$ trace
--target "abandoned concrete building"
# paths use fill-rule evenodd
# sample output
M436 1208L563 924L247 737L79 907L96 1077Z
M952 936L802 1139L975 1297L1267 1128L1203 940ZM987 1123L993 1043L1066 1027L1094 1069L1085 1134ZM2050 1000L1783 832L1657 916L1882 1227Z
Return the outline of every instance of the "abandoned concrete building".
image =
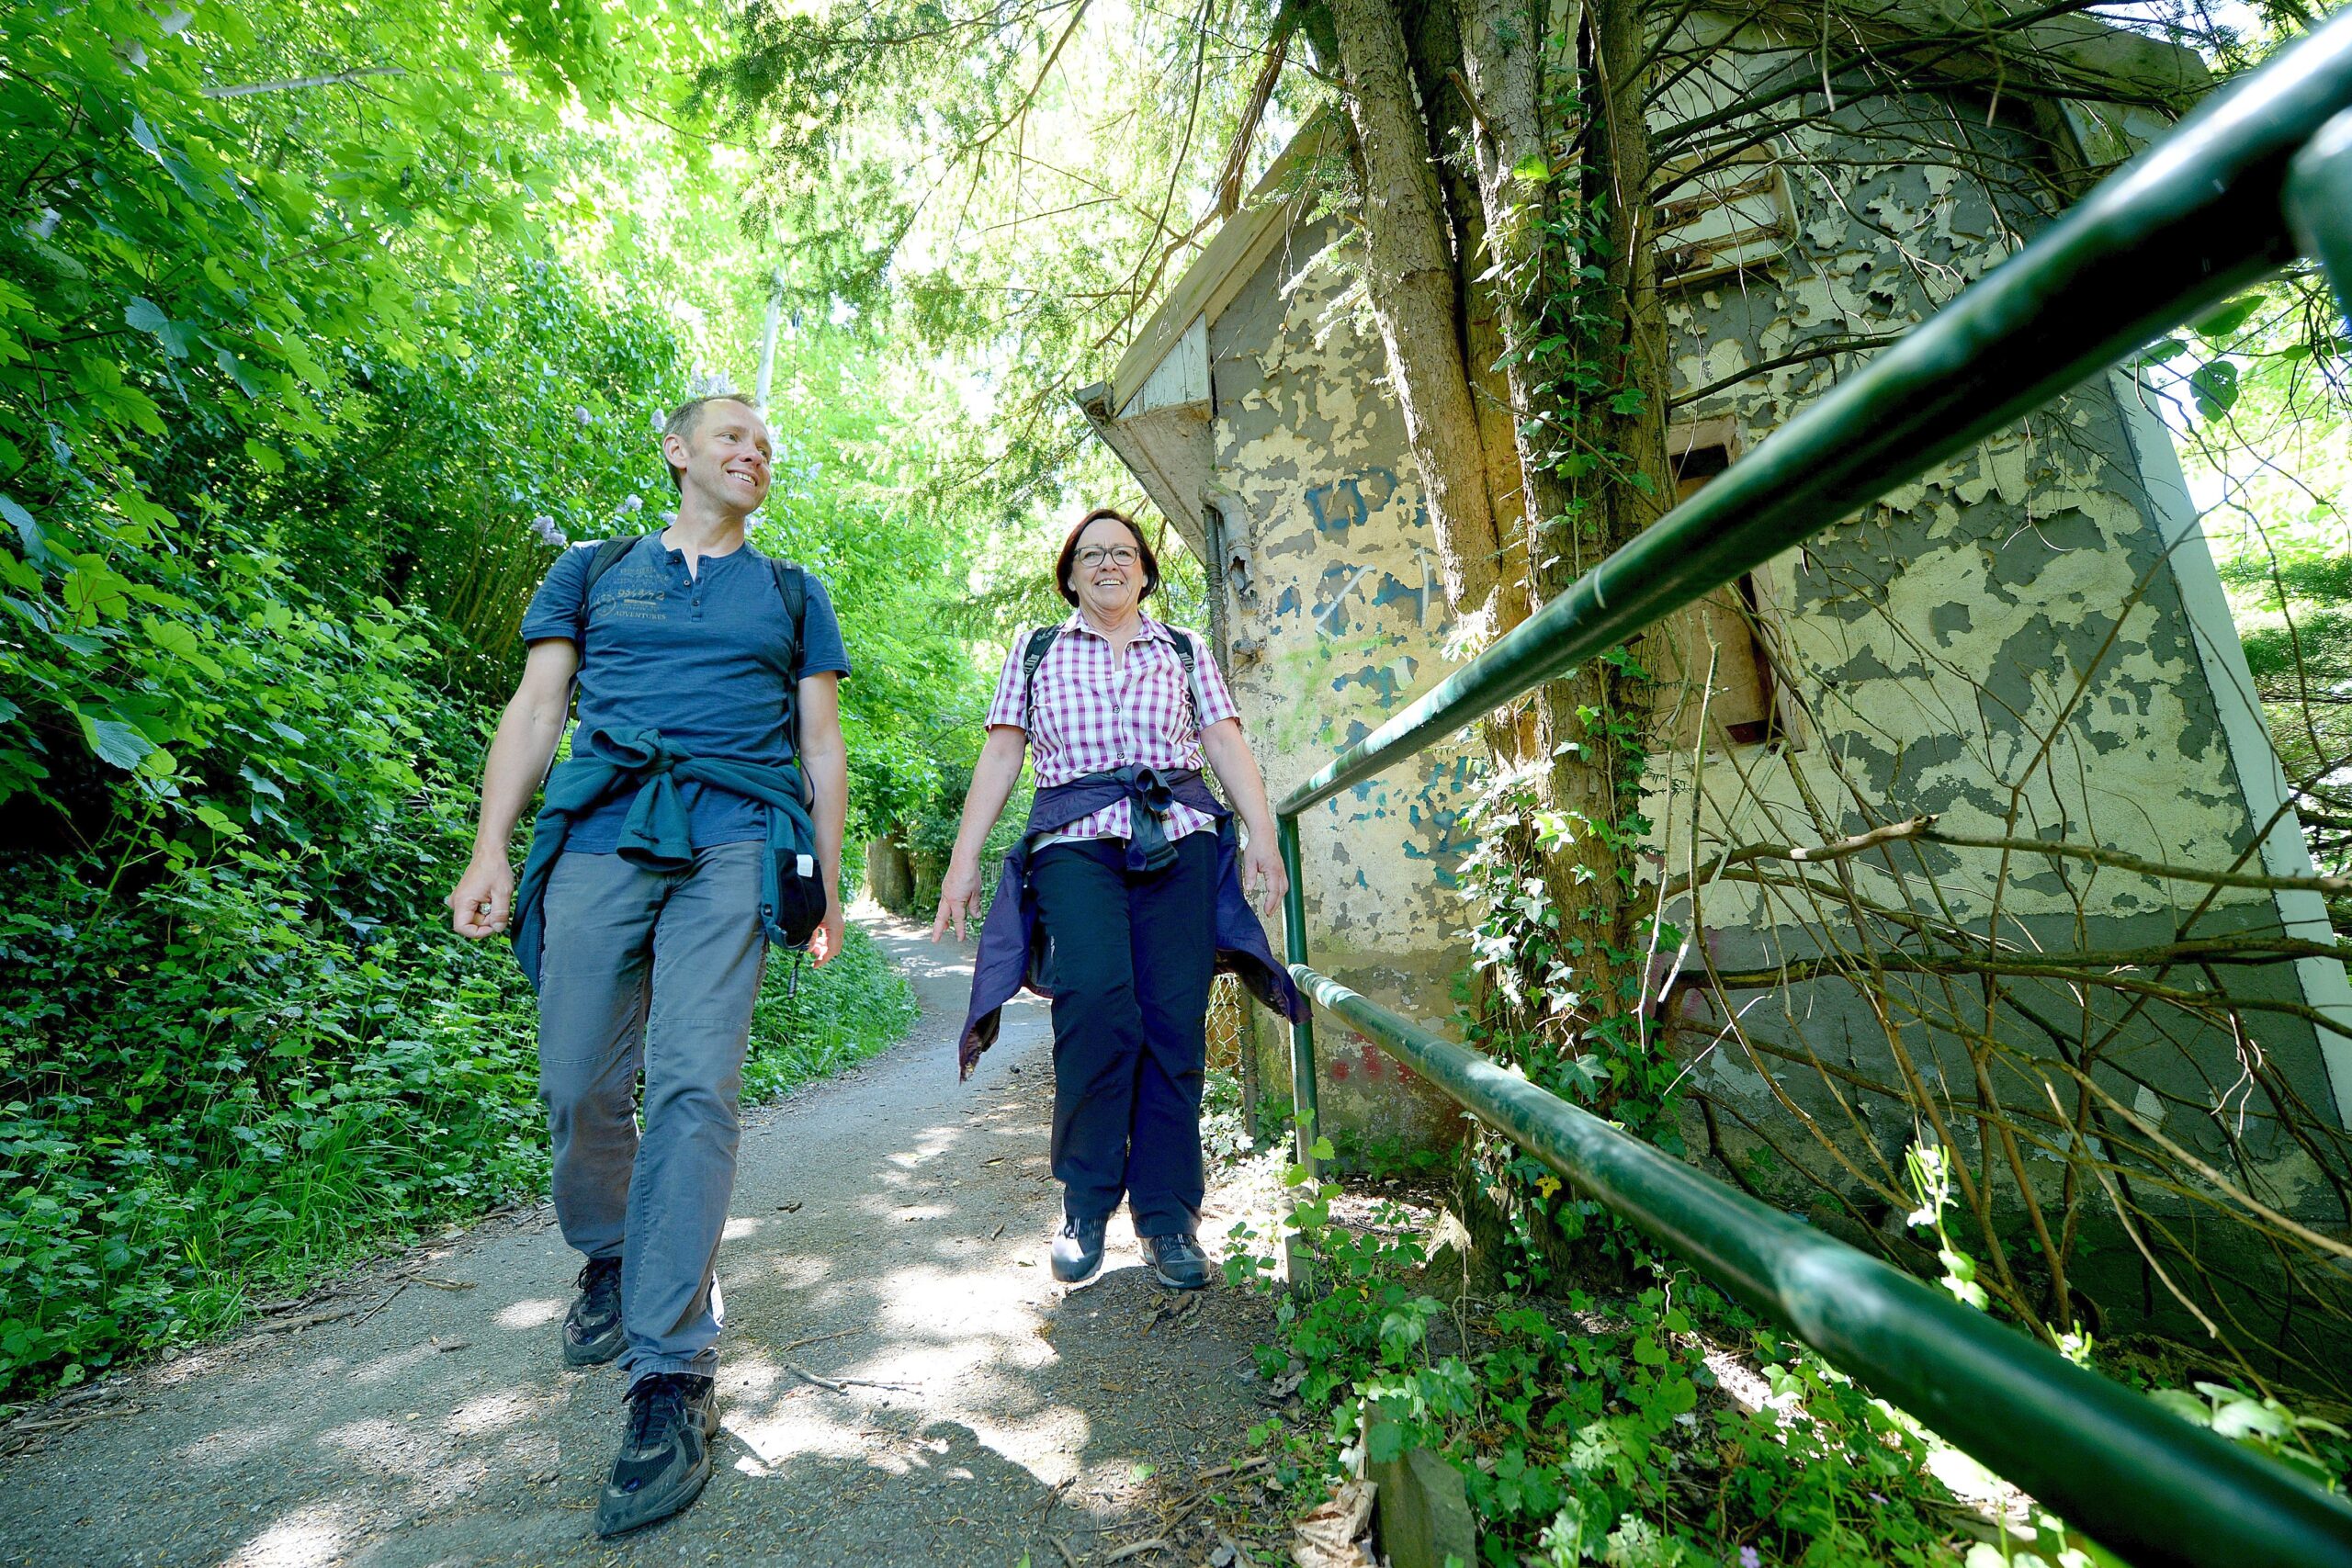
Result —
M1686 865L1701 793L1710 849L1781 830L1776 811L1869 796L1889 819L1934 812L1946 829L2090 841L2153 861L2309 876L2312 869L2168 430L2129 371L2114 371L1774 562L1645 644L1677 705L1662 722L1650 808L1660 867ZM1361 310L1347 226L1318 199L1345 157L1338 119L1311 120L1168 296L1108 381L1080 394L1088 417L1206 568L1215 639L1277 797L1459 663L1423 504L1378 335ZM1823 114L1659 209L1676 385L1668 439L1686 493L1766 438L1854 361L1792 356L1823 336L1873 340L1925 318L2167 122L2086 96L2019 104L1956 70L1945 83ZM1470 921L1455 891L1478 752L1466 737L1344 794L1301 818L1305 898L1316 965L1385 1005L1442 1025ZM2103 869L2098 876L1941 854L1952 918L1983 920L1992 899L2048 948L2124 949L2170 937L2184 908L2211 891ZM2188 1142L2211 1153L2226 1105L2285 1205L2324 1185L2306 1153L2264 1132L2265 1095L2245 1088L2240 1041L2157 1030L2130 1038L2119 1093ZM2352 1101L2352 1041L2313 1021L2352 1017L2342 964L2313 956L2229 981L2285 1006L2262 1017L2267 1064L2304 1104L2339 1128ZM1366 1042L1327 1020L1319 1037L1326 1126L1408 1146L1452 1138L1457 1114ZM1745 1023L1864 1085L1890 1072L1884 1026L1835 979L1768 990ZM2203 73L2192 53L2071 17L2045 53L2142 99L2191 97ZM1820 948L1820 935L1757 887L1725 884L1710 891L1699 940L1719 967L1753 970ZM2317 893L2223 890L2200 916L2207 925L2329 938ZM1766 1132L1786 1113L1747 1055L1698 1050L1693 1080ZM1868 1135L1896 1160L1917 1129L1906 1105L1857 1093ZM1279 1026L1257 1031L1269 1094L1288 1081ZM1971 160L2038 174L2038 194L1971 177ZM1826 1077L1791 1073L1783 1091L1830 1118ZM1692 81L1657 112L1670 119L1736 86ZM1694 788L1699 752L1733 789ZM1757 28L1696 13L1687 28ZM1945 138L1923 152L1919 128L1940 120ZM1847 832L1871 823L1833 808Z

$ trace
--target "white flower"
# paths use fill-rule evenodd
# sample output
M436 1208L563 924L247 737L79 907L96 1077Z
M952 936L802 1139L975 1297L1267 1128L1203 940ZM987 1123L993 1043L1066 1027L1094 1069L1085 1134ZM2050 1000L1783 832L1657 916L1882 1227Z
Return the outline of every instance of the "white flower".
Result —
M641 494L632 493L627 497L618 509L620 514L625 515L632 514L642 509L643 500Z
M534 533L545 543L555 547L561 548L569 543L568 536L559 528L551 515L542 514L531 519L529 525Z
M594 423L594 416L591 411L583 405L575 405L572 412L578 423L584 428Z

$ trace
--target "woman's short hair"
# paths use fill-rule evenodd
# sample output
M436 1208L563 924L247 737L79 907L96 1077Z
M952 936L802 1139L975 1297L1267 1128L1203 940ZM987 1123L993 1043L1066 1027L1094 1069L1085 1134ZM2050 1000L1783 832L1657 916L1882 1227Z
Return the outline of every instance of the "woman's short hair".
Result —
M1133 537L1145 575L1144 585L1138 595L1138 603L1159 588L1161 579L1156 554L1133 518L1115 508L1099 507L1090 512L1070 530L1061 547L1055 567L1055 583L1062 597L1075 608L1080 600L1069 584L1080 537L1094 522L1109 519L1122 523Z

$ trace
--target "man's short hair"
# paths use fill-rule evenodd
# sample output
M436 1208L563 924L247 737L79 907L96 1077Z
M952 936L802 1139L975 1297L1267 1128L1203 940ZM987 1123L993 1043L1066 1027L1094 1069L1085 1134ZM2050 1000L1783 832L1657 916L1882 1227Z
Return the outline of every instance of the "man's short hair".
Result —
M694 397L680 404L669 414L662 426L662 435L663 442L673 435L689 444L699 426L705 411L709 405L721 401L734 402L758 412L758 404L749 395L732 392L718 392ZM669 469L673 490L682 492L682 472L673 467Z

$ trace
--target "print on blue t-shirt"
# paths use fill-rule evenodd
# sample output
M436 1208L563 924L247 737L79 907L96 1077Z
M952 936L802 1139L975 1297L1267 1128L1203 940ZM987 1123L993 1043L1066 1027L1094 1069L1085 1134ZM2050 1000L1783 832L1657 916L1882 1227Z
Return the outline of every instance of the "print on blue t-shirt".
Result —
M790 630L774 570L749 545L722 557L702 556L696 575L688 575L683 553L664 547L656 535L641 541L597 579L589 608L579 677L575 741L598 728L655 728L673 745L694 756L775 766L792 758L786 704L802 677L851 671L837 619L823 584L805 572L808 596L797 670L783 668ZM594 547L566 549L534 596L521 626L524 641L578 638L582 593ZM763 838L763 807L729 792L689 783L681 786L695 848ZM611 852L616 846L630 800L622 795L573 824L567 849L588 853Z

